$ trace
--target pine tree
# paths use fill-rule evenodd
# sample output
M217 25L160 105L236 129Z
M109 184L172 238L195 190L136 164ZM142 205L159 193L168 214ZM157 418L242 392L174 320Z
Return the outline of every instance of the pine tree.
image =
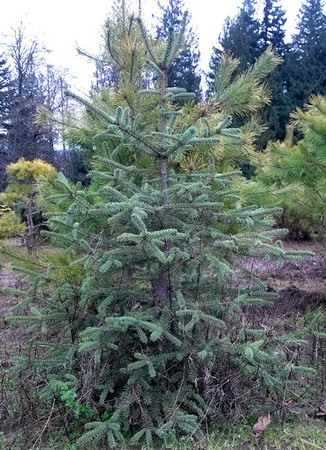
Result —
M36 157L40 157L50 162L54 161L53 137L48 129L40 127L35 121L38 107L45 104L49 107L47 100L48 81L44 84L45 77L41 72L41 67L44 68L45 64L42 57L45 51L36 38L30 39L27 34L22 22L18 28L14 30L7 47L7 56L10 63L12 78L13 95L11 99L7 122L5 126L7 130L9 162L16 161L21 157L28 159L32 159Z
M134 15L130 23L130 18L128 14L128 7L125 0L115 0L110 14L104 23L103 27L102 40L99 55L93 55L86 51L80 48L78 50L80 54L89 58L95 63L95 71L94 76L95 80L92 85L92 91L97 92L112 86L119 87L120 83L125 82L121 78L121 74L124 73L124 63L121 57L126 50L124 47L130 48L130 43L135 37L130 35L132 29L130 26L134 19ZM120 62L117 64L118 59Z
M239 63L233 76L239 75L255 63L256 60L261 53L260 44L260 29L259 21L255 18L256 10L256 0L244 0L244 1L236 16L233 18L228 17L225 22L222 34L219 38L219 46L212 49L212 55L209 64L209 71L207 75L207 86L208 84L207 96L214 95L215 74L221 63L221 58L223 58L223 54L227 53L239 59ZM239 117L235 117L233 121L234 125L238 127L243 126L244 120ZM246 166L241 168L248 177L252 169Z
M213 51L209 65L210 70L207 77L209 88L208 92L211 92L212 83L214 83L215 73L219 65L220 60L222 53L229 53L238 58L240 62L238 69L238 73L240 73L248 68L248 66L253 64L261 53L260 40L260 28L259 21L255 18L256 10L256 0L244 0L242 6L239 10L237 15L233 18L228 17L225 21L223 31L219 39L219 47L213 47Z
M230 114L242 123L241 132L243 143L246 143L246 152L241 152L252 156L256 154L255 145L256 138L260 136L265 129L256 117L265 106L270 104L271 98L271 93L266 84L261 84L277 67L280 64L281 60L270 47L257 59L254 65L238 75L240 60L229 55L223 55L220 61L220 65L216 73L211 95L209 99L209 104L213 111L222 113L226 115ZM241 166L243 162L250 163L249 159L245 159L235 147L232 152L231 148L224 152L219 152L220 157L237 167Z
M286 79L285 65L282 64L268 77L267 82L271 90L272 99L270 104L263 110L261 115L263 123L268 124L267 129L257 143L258 148L265 148L269 140L283 139L285 136L286 124L290 113L286 100L284 90ZM279 0L265 0L264 4L263 17L260 30L261 47L263 52L269 45L277 51L278 55L285 59L288 53L288 48L285 42L285 30L284 26L286 22L285 12L279 4Z
M13 321L29 321L33 328L28 357L19 359L17 370L34 367L46 382L43 392L44 398L59 397L63 387L69 385L80 405L92 407L94 421L85 424L85 433L76 443L81 446L100 445L117 446L127 435L133 443L145 443L148 447L174 443L178 436L202 437L203 423L230 414L230 404L246 409L246 398L251 412L261 410L262 399L271 394L274 400L281 389L283 376L288 383L294 368L287 363L282 342L298 345L297 336L270 341L266 330L245 328L241 311L244 306L269 304L274 295L245 267L244 258L265 257L276 258L281 263L284 258L300 258L297 253L284 250L280 241L274 242L285 231L271 229L271 214L277 210L252 206L242 208L239 193L231 187L239 172L215 173L214 157L208 157L205 168L190 167L186 174L179 170L177 164L189 152L205 155L207 148L238 145L241 137L238 129L230 128L230 116L218 111L210 123L203 110L190 125L176 104L177 100L195 98L183 89L167 86L169 68L181 44L186 17L180 33L170 34L164 46L152 47L141 19L138 23L149 59L148 64L155 73L157 82L153 89L144 89L136 82L133 89L134 101L112 92L105 101L91 102L69 93L98 125L98 132L93 138L94 153L90 187L71 184L61 173L55 181L43 185L42 196L49 220L50 231L44 233L58 246L57 251L47 255L48 261L24 257L17 251L2 245L2 252L8 256L16 254L20 265L16 269L30 277L32 282L30 291L14 291L25 297L22 303L29 311L28 316L12 317ZM250 101L242 98L250 86L254 93L253 76L247 75L247 89L242 76L237 86L225 91L225 99L234 111L240 112ZM264 89L259 83L267 69L262 64L257 66L256 90ZM223 86L237 65L223 66ZM142 48L131 46L134 58ZM231 380L236 380L238 388L234 393ZM134 64L132 57L129 61L129 75ZM275 65L272 55L264 61ZM110 112L119 97L121 103ZM55 346L50 340L55 335Z
M206 94L208 98L212 97L219 101L218 96L219 91L218 86L218 80L216 80L216 74L220 67L223 67L224 63L225 54L229 54L234 60L236 67L232 72L229 82L242 75L248 68L254 64L261 53L259 46L259 22L255 19L256 9L256 0L244 0L242 6L239 10L237 15L233 18L228 17L225 21L223 31L219 38L219 47L213 47L209 65L209 71L206 76L208 89ZM245 176L249 178L252 171L252 166L242 161L237 161L236 166L240 168ZM244 117L236 112L233 118L233 126L243 128L245 123Z
M239 70L244 70L256 60L260 53L259 44L259 21L255 18L257 5L255 0L244 0L243 4L239 11L237 16L233 19L228 18L226 21L222 36L220 38L220 44L224 52L228 52L237 56L240 60L240 65Z
M225 51L229 52L240 59L240 64L238 70L241 73L248 65L252 65L255 60L270 46L276 50L279 56L284 58L287 52L287 47L284 41L285 33L284 25L286 21L285 12L278 4L278 0L264 0L263 18L260 23L255 17L256 11L256 2L249 1L245 1L237 16L232 19L228 18L225 23L223 33L220 40L221 51L218 47L214 47L209 66L210 70L207 76L209 88L208 93L211 94L213 89L215 72L220 62L221 54ZM264 148L270 139L276 139L284 137L286 124L290 111L286 104L284 94L284 79L286 76L283 65L281 66L269 76L267 81L272 93L272 99L269 105L261 112L262 122L268 124L267 129L257 141L257 148Z
M10 109L10 106L13 94L12 90L12 82L10 70L7 61L4 56L1 56L0 63L0 191L4 189L6 185L5 167L6 167L8 160L8 143L6 127L8 124L8 117Z
M302 107L312 93L326 95L326 17L323 11L323 2L320 0L306 0L303 4L300 10L299 20L297 24L297 32L292 39L292 50L288 56L286 70L287 74L286 93L286 100L290 111L294 110L297 106Z
M287 194L277 200L277 204L284 209L284 218L285 222L293 232L300 236L305 235L312 237L323 237L325 233L326 216L325 212L326 196L326 187L325 183L326 171L326 98L321 96L313 96L304 110L298 109L296 113L292 114L296 128L303 137L297 144L293 144L293 133L292 124L289 128L288 138L281 142L270 143L265 154L261 155L257 170L257 179L265 185L275 188L289 188Z
M201 97L201 78L198 67L200 55L198 48L198 39L192 30L187 32L184 46L174 60L169 68L167 85L170 87L177 87L185 89L189 92L195 93L197 102ZM168 38L171 28L178 32L181 32L183 14L185 13L184 0L168 0L163 5L159 3L160 8L162 13L162 17L157 27L156 38L164 40Z

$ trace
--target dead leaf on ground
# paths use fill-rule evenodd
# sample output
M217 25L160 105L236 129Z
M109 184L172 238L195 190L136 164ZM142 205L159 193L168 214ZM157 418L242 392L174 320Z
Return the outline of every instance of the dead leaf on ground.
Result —
M271 422L270 412L265 416L263 416L259 417L257 422L253 427L253 432L255 436L256 437L260 439L261 438L262 438L267 427Z
M326 416L326 406L319 406L317 409L316 413L315 411L315 416Z
M297 403L295 403L293 399L290 399L282 402L282 407L291 407L297 405Z

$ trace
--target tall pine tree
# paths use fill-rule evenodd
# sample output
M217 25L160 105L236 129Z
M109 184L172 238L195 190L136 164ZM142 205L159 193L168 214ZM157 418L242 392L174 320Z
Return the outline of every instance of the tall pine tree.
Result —
M7 133L8 121L8 117L10 112L10 108L13 97L13 89L12 84L11 73L5 56L1 56L0 59L0 192L4 189L6 185L6 179L5 168L9 160L8 157L8 138Z
M212 83L214 83L215 73L219 64L220 59L223 52L229 53L240 59L240 63L238 69L238 74L249 67L249 65L252 65L261 53L260 44L260 32L259 21L255 18L256 12L256 0L244 0L244 1L236 16L233 18L228 17L225 22L223 31L219 38L219 47L213 47L213 51L209 65L210 70L207 77L209 88L209 92L211 92Z
M323 11L323 0L305 0L300 10L299 19L297 25L297 32L292 39L291 51L287 59L287 63L286 70L287 74L286 91L286 100L290 111L302 106L308 99L311 94L326 95L326 17Z
M286 126L289 114L289 109L286 101L284 92L286 73L284 64L282 64L268 77L267 82L271 90L272 98L271 103L261 112L262 121L267 124L267 129L257 142L258 149L265 148L269 140L284 139ZM269 46L276 50L279 56L286 58L288 51L288 47L285 43L285 22L286 24L285 12L279 4L279 0L264 0L263 18L261 22L260 33L261 48L263 52Z
M265 50L270 44L277 51L280 56L284 56L286 51L285 38L285 28L284 28L286 21L285 12L279 4L280 0L264 0L263 18L262 18L260 30L260 37L262 44L262 50Z

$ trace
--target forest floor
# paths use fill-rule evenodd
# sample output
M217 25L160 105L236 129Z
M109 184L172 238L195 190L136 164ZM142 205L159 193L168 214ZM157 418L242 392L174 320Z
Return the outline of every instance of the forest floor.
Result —
M0 275L0 449L26 449L26 434L31 436L31 448L43 448L70 449L75 448L68 444L40 446L42 439L36 442L42 429L41 420L35 429L33 425L35 422L33 401L23 379L10 375L8 370L12 365L12 357L20 355L27 344L23 328L7 321L6 317L17 314L15 307L21 298L11 293L3 292L4 287L24 288L26 282L11 271L9 264L2 260L2 269ZM280 268L273 262L257 260L251 261L250 268L267 283L271 291L275 291L278 295L273 307L248 309L245 313L253 324L265 325L276 332L281 327L296 327L309 311L313 311L320 307L326 307L326 249L324 243L289 241L284 243L285 249L305 250L314 252L316 256L300 261L288 261ZM212 431L203 445L181 443L177 448L187 448L212 450L223 449L235 449L240 450L263 449L275 450L280 449L326 449L325 417L315 417L315 411L323 402L326 393L321 391L319 396L314 391L312 400L298 404L295 400L286 405L286 416L291 418L282 424L273 423L267 428L264 438L259 441L252 435L252 423L244 423L243 426L236 425L225 430ZM19 390L19 395L14 394Z
M279 268L276 261L268 261L260 259L251 261L248 266L258 277L268 285L270 291L277 293L277 297L274 301L274 306L270 308L254 308L260 324L265 320L267 325L275 327L277 323L280 323L288 318L293 318L324 305L326 308L326 248L324 243L312 241L284 241L284 250L291 250L313 252L314 256L297 261L295 260L288 260Z

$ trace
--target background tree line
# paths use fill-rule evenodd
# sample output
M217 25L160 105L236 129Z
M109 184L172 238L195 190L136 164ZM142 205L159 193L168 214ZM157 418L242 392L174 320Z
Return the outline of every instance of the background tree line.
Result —
M68 87L68 70L56 68L48 63L46 57L49 52L37 38L30 36L22 22L2 44L0 60L0 191L4 190L8 182L5 170L7 165L20 159L32 160L38 158L62 168L67 172L71 163L71 155L64 151L66 149L61 130L55 128L49 123L42 123L37 120L37 114L40 107L44 107L53 112L63 111L69 107L64 94Z
M272 91L272 102L264 110L262 114L262 121L268 124L268 128L258 143L260 147L266 147L267 141L285 138L286 124L292 111L306 103L311 94L318 94L325 95L326 89L326 21L323 9L324 4L322 0L304 0L297 18L296 29L290 42L286 42L286 13L280 5L279 0L264 0L261 4L254 0L244 0L243 4L235 17L227 19L219 39L219 46L214 47L207 79L211 90L213 78L222 52L229 52L241 59L239 69L243 69L254 62L257 57L270 45L275 48L284 61L282 65L268 78L268 83ZM263 6L261 18L257 19L257 13L259 5Z

